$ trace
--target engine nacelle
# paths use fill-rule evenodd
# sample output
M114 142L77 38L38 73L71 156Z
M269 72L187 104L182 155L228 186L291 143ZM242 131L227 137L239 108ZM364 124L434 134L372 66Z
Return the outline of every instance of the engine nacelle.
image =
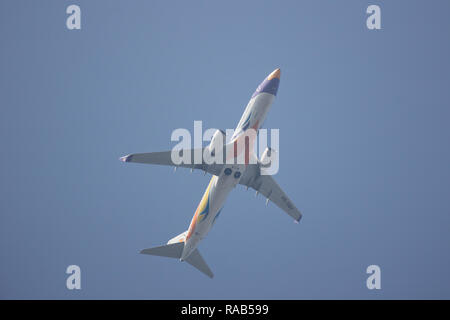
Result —
M209 164L216 163L223 163L223 153L224 147L226 143L226 136L225 132L221 130L217 130L214 134L208 147L205 149L204 154L204 158L205 162Z
M212 152L223 149L224 144L225 146L226 140L226 136L225 132L221 130L217 130L214 134L208 147L209 151Z
M277 173L279 168L279 154L274 149L267 147L263 153L260 160L260 167L261 175L273 175Z

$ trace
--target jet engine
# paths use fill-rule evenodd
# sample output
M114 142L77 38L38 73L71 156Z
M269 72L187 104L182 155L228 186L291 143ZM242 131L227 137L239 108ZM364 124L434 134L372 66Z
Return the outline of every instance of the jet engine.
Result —
M221 130L217 130L214 134L208 147L205 149L204 154L204 158L205 162L209 164L216 163L223 163L223 149L226 143L226 136L225 132Z
M279 164L279 154L273 149L269 147L267 147L263 153L260 160L260 165L261 175L272 175L277 173L278 172Z

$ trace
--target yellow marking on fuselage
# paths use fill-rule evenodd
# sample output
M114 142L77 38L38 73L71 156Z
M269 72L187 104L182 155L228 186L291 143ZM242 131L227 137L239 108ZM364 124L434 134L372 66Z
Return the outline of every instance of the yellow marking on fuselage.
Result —
M211 179L209 184L199 204L191 221L186 238L186 241L190 238L195 229L196 224L197 224L199 213L203 211L208 202L209 194L210 189L215 178L215 176L214 175Z

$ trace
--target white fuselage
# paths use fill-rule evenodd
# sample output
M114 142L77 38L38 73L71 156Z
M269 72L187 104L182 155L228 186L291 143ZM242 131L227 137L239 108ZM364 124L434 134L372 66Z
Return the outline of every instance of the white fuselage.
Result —
M220 212L230 192L239 182L247 167L248 161L230 161L232 164L227 161L219 176L213 176L207 188L193 217L185 239L185 244L181 258L181 260L185 260L196 248L199 243L207 234L212 227ZM239 139L245 138L245 134L249 129L253 129L257 133L267 114L275 97L273 94L262 92L255 96L250 100L234 133L228 145L239 143ZM233 154L234 160L239 157L239 150L237 154ZM254 141L250 141L250 145L254 146ZM255 157L254 151L249 157Z

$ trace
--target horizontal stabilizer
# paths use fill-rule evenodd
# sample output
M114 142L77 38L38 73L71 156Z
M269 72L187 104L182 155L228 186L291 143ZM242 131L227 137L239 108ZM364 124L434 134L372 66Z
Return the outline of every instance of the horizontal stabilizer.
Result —
M140 251L141 254L145 254L152 255L168 257L175 258L180 258L184 247L184 242L179 242L181 243L175 243L161 246L152 248L145 249Z
M179 242L152 248L144 249L140 251L141 254L145 254L159 256L174 258L179 259L182 255L184 247L184 242ZM212 272L206 263L203 259L198 250L199 249L195 249L187 258L185 261L197 269L211 278L214 276Z
M185 261L187 262L211 278L215 277L214 276L212 272L200 254L197 248L196 250L191 253Z

